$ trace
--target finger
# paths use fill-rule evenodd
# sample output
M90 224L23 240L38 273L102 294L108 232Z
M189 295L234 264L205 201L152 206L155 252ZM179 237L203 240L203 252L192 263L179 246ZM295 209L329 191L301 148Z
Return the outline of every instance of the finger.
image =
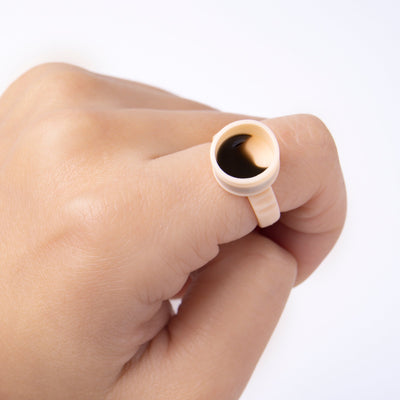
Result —
M268 125L274 130L279 141L281 154L281 167L279 175L273 186L282 214L280 223L288 228L285 232L281 229L262 231L266 236L270 235L295 256L299 263L299 282L309 275L319 264L336 242L344 223L346 208L346 198L343 178L335 145L329 132L319 119L314 117L302 115L267 120ZM172 222L175 227L174 237L187 245L197 242L201 250L209 248L214 244L225 243L239 238L250 232L256 225L254 214L247 199L228 194L218 186L211 171L209 156L209 146L204 144L158 158L149 163L159 172L162 183L157 186L167 193L168 219L163 223L168 224ZM198 248L197 253L204 254ZM206 256L203 261L210 260ZM289 228L291 233L287 236Z
M234 121L242 119L257 119L261 120L263 118L241 114L229 113L206 110L166 110L144 109L117 109L103 114L101 119L106 120L109 131L115 132L115 139L122 138L127 138L131 141L144 157L151 159L179 151L193 146L194 143L198 144L210 142L214 134L227 124Z
M197 276L184 298L177 315L173 317L166 329L154 339L139 363L129 370L118 384L118 390L121 400L136 397L147 399L143 382L147 371L152 371L152 380L158 384L151 387L153 398L173 399L181 392L188 398L215 399L227 400L238 398L246 384L278 321L293 285L296 273L296 264L294 259L285 251L271 241L255 233L239 241L223 246L220 255L201 272Z
M340 235L342 228L341 226L325 232L313 233L302 232L291 228L285 224L283 215L283 221L279 221L275 224L269 227L260 230L262 235L271 239L284 248L296 257L298 264L298 272L295 285L297 285L304 281L321 263L331 250Z
M240 114L200 111L178 111L166 112L155 110L148 110L144 111L128 111L128 115L119 112L117 118L121 118L123 124L129 124L128 119L139 121L140 130L147 136L146 141L148 147L155 150L149 152L160 157L183 150L211 141L213 136L225 125L236 120L249 118L262 121L273 130L279 143L281 163L279 176L274 185L281 209L284 212L295 209L307 202L320 189L324 181L319 175L325 173L325 169L329 169L333 176L340 168L335 145L331 135L325 126L318 118L311 115L296 115L267 119ZM290 191L294 192L297 196L285 196Z
M218 253L219 249L218 245L238 239L250 233L258 224L247 198L231 195L220 188L214 178L209 157L210 144L206 143L156 159L145 162L140 178L139 195L144 199L139 210L142 216L141 220L150 222L138 226L136 212L121 208L121 222L129 233L123 236L123 245L133 234L132 228L149 242L148 247L155 246L158 250L148 256L154 261L148 263L145 269L140 268L140 281L136 271L133 277L137 283L132 282L139 292L145 292L147 303L169 299L181 290L190 274L214 258ZM132 171L132 181L123 180L124 189L128 196L127 188L137 185L138 171ZM130 192L134 197L130 200L125 200L127 204L137 204L138 188ZM125 243L123 251L130 251ZM131 257L127 254L121 257ZM138 246L133 242L131 246Z
M201 110L216 111L216 109L206 104L183 97L166 90L153 86L139 82L98 74L95 75L100 79L108 81L118 87L128 90L128 95L130 102L132 108L144 108L168 110Z
M298 272L296 284L300 283L313 272L334 246L340 234L344 224L346 213L346 191L336 146L330 133L325 126L318 118L308 115L295 115L295 116L270 119L266 122L276 134L279 142L281 157L281 167L279 175L273 186L277 199L283 213L277 224L261 231L264 235L271 238L294 255L298 262Z

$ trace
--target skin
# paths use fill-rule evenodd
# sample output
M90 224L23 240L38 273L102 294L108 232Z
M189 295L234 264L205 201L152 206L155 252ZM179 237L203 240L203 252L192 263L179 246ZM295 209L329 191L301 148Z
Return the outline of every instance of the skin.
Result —
M0 99L0 322L0 398L11 400L44 400L207 399L230 400L239 398L277 323L292 288L310 275L326 256L340 235L345 220L346 204L345 187L334 141L324 124L313 115L297 115L271 119L226 113L150 86L100 75L66 64L44 64L31 69L12 84ZM231 195L220 188L213 177L208 153L212 136L227 123L244 118L263 120L276 133L281 153L281 171L273 186L282 214L277 224L262 230L258 229L256 219L247 199ZM173 314L168 300L176 296L184 296L178 314Z

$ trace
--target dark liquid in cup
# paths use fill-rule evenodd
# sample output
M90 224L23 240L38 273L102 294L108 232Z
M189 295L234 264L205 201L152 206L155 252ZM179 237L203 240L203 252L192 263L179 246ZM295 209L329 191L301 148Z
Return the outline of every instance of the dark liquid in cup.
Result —
M244 144L250 139L251 135L247 134L237 134L225 140L218 150L216 158L218 164L222 170L233 177L242 178L248 178L253 177L263 172L267 168L260 167L254 163L254 162L246 151Z

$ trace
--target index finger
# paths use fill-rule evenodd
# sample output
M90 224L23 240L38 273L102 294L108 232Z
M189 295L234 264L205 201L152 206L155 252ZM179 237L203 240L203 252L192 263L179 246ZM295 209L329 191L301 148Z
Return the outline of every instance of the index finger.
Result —
M346 208L346 195L343 177L334 140L325 126L318 118L308 115L295 115L263 121L275 132L280 146L281 158L281 167L279 175L273 186L282 214L278 223L262 231L264 235L271 237L279 244L291 252L298 262L298 282L306 278L320 263L336 242L344 223ZM174 221L174 236L178 235L182 243L195 243L196 251L204 261L216 254L216 249L219 244L236 240L252 231L257 225L256 219L247 199L229 194L222 190L213 178L208 153L210 144L203 144L175 153L166 155L152 161L168 184L167 197L177 204L168 203L169 207L166 224Z

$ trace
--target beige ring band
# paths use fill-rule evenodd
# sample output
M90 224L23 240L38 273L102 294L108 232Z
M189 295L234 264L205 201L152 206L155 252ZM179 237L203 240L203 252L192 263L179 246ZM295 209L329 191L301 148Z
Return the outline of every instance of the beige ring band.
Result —
M250 203L252 207L258 221L258 225L262 228L269 226L276 222L280 217L280 210L273 190L270 186L267 190L259 194L248 197Z

